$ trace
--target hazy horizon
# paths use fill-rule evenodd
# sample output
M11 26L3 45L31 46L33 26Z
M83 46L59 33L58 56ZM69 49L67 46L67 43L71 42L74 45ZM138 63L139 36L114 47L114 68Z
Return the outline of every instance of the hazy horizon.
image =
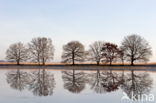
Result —
M37 37L47 37L51 38L55 47L54 62L58 62L61 61L62 47L63 45L72 40L77 40L84 44L87 50L89 45L95 41L101 41L112 42L120 45L124 37L131 34L137 34L143 37L148 41L152 48L153 54L150 62L156 62L156 35L155 37L156 31L156 5L155 7L156 1L152 0L108 0L80 0L76 1L70 0L43 0L45 1L39 0L21 0L23 1L16 0L12 1L8 0L0 0L0 36L1 34L0 41L0 60L5 58L5 53L9 45L20 41L26 44L26 43L30 42L32 38Z

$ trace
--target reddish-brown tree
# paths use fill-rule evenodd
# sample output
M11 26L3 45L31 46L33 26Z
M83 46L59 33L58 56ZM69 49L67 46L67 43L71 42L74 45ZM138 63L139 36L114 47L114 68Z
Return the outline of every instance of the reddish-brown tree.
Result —
M105 61L105 62L110 64L111 66L112 64L112 62L116 60L118 57L118 55L119 49L117 45L112 43L107 42L107 43L104 44L101 51L103 56L103 61Z

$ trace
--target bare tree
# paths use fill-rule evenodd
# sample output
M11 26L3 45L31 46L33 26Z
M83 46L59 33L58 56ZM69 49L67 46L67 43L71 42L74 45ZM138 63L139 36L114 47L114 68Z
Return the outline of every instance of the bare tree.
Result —
M45 65L46 62L51 60L53 59L54 51L54 47L52 43L52 40L50 38L42 37L36 37L38 38L33 38L31 42L32 43L27 44L29 45L30 56L32 61L36 62L40 65L42 62L42 65Z
M123 47L125 51L124 52L126 56L128 62L129 60L131 63L131 65L134 65L134 62L137 61L148 61L150 56L152 55L152 51L150 46L146 40L140 36L135 34L125 37L122 43L122 49Z
M116 60L118 57L118 52L119 50L117 45L112 43L105 43L103 46L101 52L102 50L102 54L105 59L105 62L109 62L110 65L112 65L112 62Z
M80 42L76 41L72 41L63 46L63 55L62 56L63 62L68 63L72 63L73 66L75 64L75 60L76 61L80 62L85 60L84 59L85 54L84 56L85 52L84 47Z
M25 45L20 42L19 42L11 45L10 46L7 50L6 53L7 56L6 57L7 60L14 61L18 64L17 65L21 64L19 63L25 61L27 58L27 50L25 46L23 46Z
M98 64L96 65L99 65L101 61L102 57L103 59L101 51L104 43L101 41L97 41L95 42L89 46L90 48L88 52L89 52L89 60L94 61Z

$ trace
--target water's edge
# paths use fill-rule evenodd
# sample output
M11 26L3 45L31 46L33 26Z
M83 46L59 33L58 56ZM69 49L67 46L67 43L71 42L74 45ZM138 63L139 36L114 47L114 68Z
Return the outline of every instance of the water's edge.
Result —
M68 65L48 65L44 66L30 65L17 65L19 66L15 65L0 65L0 69L17 69L17 68L21 69L19 68L24 69L43 69L41 68L47 69L62 70L73 70L71 69L80 70L98 70L96 69L105 70L129 70L144 71L156 71L156 65L144 65L128 66L129 65L122 66L118 65L108 66L104 65L106 66L100 65L101 66L91 65L74 65L76 66Z

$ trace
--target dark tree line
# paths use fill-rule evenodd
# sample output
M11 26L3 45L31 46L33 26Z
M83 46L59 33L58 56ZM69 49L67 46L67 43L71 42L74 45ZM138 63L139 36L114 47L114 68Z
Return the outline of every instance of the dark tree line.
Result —
M73 65L77 63L80 63L85 61L88 62L96 62L98 66L102 63L112 65L112 63L119 62L123 64L124 66L124 62L130 62L131 65L134 65L134 63L139 62L147 62L152 54L152 51L150 46L148 42L142 37L138 35L134 34L132 35L126 36L123 40L120 46L116 44L109 42L97 41L95 42L89 46L89 50L85 50L85 48L83 44L78 41L72 41L63 46L62 61L64 63L69 63ZM22 62L30 62L37 63L40 65L45 65L47 61L48 62L52 62L50 61L53 60L54 54L54 47L50 38L42 37L36 37L38 38L34 38L26 45L20 42L10 45L10 46L6 52L6 58L7 60L16 62L18 65Z

